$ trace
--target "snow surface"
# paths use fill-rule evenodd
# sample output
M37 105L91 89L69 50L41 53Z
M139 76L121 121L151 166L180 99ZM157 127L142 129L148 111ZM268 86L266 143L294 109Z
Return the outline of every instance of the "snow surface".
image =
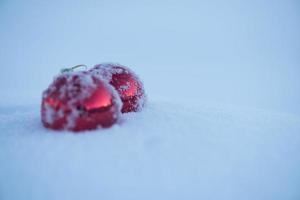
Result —
M1 144L0 159L1 164L0 173L0 193L3 199L295 199L299 199L300 175L299 171L300 161L299 151L300 141L300 118L290 115L284 115L254 110L245 110L222 107L218 109L200 105L199 107L178 105L160 101L153 102L141 113L126 114L123 118L122 123L110 129L94 131L84 134L58 133L45 130L40 124L38 106L28 107L1 108L1 117L0 128L6 132L1 132L0 139Z
M32 200L77 199L165 199L292 200L300 200L300 78L300 37L300 3L296 0L255 0L251 1L235 0L223 1L181 0L175 1L163 0L141 1L131 0L75 1L0 0L0 200L28 199ZM110 129L93 131L83 134L50 131L43 128L40 121L40 107L41 95L61 68L84 64L91 66L103 62L116 62L132 68L143 81L150 102L142 112L123 115L121 122Z

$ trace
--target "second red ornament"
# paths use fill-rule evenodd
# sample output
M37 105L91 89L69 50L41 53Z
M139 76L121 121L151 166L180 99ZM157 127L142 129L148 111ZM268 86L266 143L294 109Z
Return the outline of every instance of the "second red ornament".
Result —
M121 108L122 113L132 112L136 112L141 110L144 106L146 101L146 97L143 84L135 73L127 67L119 64L111 63L103 63L94 66L89 72L96 76L97 76L101 79L105 80L115 88L119 94L123 104L122 110Z

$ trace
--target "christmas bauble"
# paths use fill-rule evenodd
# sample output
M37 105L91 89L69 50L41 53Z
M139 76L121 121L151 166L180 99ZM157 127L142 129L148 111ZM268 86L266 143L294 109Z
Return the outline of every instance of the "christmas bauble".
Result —
M120 96L123 104L122 110L121 108L122 113L133 112L140 111L143 107L145 103L146 99L146 94L145 96L144 88L142 83L135 73L127 67L123 66L119 64L111 63L103 63L94 66L90 71L90 73L100 78L105 80L115 88Z
M116 122L119 116L122 104L118 95L112 86L111 86L104 81L85 71L81 72L69 72L63 73L55 78L53 82L43 94L41 109L41 116L43 125L48 128L55 129L64 129L74 131L78 131L95 129L99 127L110 127Z

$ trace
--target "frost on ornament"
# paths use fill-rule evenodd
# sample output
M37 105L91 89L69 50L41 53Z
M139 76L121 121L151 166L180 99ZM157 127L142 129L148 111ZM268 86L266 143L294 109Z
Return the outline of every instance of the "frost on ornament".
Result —
M122 109L122 113L132 112L136 112L141 110L144 106L146 102L146 97L143 84L135 73L127 67L123 66L119 64L111 63L103 63L94 66L89 72L104 80L113 86L117 91L122 101L123 105Z
M43 94L41 109L41 116L43 125L48 128L55 129L64 129L74 131L78 131L94 129L101 127L110 127L116 122L120 114L122 103L118 95L115 91L114 88L102 80L89 73L84 71L85 72L71 72L63 73L55 78L53 82Z

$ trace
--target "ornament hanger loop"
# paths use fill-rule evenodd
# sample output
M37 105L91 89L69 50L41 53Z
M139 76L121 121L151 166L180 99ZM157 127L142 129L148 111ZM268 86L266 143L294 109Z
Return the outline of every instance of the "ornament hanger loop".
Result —
M61 71L61 73L72 72L76 69L79 68L84 67L86 71L88 67L87 66L83 64L80 64L73 67L69 68L63 68Z

